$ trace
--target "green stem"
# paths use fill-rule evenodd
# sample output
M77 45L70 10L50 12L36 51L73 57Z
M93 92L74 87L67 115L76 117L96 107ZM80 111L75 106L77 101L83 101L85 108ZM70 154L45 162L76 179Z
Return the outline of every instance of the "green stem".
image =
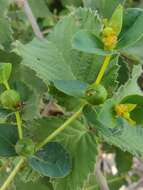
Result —
M82 113L83 106L75 113L62 125L50 135L43 141L39 144L38 145L36 150L38 151L41 148L49 142L59 134L70 124ZM95 83L91 84L94 86L96 84L96 85L100 83L102 79L106 69L110 61L111 57L111 55L107 55L105 58L104 62L101 68L97 78L95 82Z
M43 141L37 146L37 151L49 142L59 134L68 126L70 125L68 124L71 124L74 120L78 118L82 112L83 106L78 110L78 111L73 114L70 118L66 120L64 124L63 124L50 135Z
M17 124L19 136L19 139L22 139L23 137L22 127L22 123L21 119L20 114L17 110L15 113Z
M23 137L22 126L22 121L20 115L21 114L17 111L16 110L15 115L17 123L18 130L19 138L20 139L24 138ZM10 91L10 87L7 81L6 81L3 83L8 91L9 89Z
M4 84L7 90L10 90L10 87L7 81L6 81L2 84Z
M7 179L1 187L0 190L6 190L9 186L15 177L17 173L20 169L25 160L24 158L20 158L19 162L18 163L11 173Z
M111 57L111 55L106 55L104 62L101 68L96 80L92 85L92 86L97 85L100 83L103 77L107 67L110 61Z

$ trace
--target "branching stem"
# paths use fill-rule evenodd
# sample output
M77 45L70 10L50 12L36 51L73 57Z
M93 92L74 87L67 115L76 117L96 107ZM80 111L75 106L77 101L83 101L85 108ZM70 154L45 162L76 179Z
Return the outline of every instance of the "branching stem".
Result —
M74 120L78 118L82 112L83 106L78 110L78 111L74 113L71 117L64 122L64 124L63 124L50 135L43 141L37 146L37 150L38 150L48 143L49 142L59 134L65 129L70 125L68 124L71 124Z
M38 150L48 143L49 142L59 134L70 124L76 119L78 118L78 117L82 112L82 110L84 106L82 106L79 110L72 115L68 120L67 118L67 121L56 130L43 141L37 146L37 150ZM107 55L105 58L104 62L102 66L96 81L95 82L95 84L99 84L101 81L107 67L110 61L111 57L111 55ZM94 84L94 83L92 84L93 86Z

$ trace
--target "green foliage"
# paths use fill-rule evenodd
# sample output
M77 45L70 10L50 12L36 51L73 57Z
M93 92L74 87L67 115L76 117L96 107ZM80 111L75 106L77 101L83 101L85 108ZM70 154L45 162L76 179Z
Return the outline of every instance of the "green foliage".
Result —
M45 176L54 177L54 178L59 177L64 177L68 175L70 173L71 169L71 160L69 155L63 147L59 144L55 142L51 142L44 146L42 150L38 151L35 155L30 158L29 159L28 164L35 170L41 174Z
M97 1L91 0L84 0L84 4L86 7L94 9L99 11L102 16L106 18L106 17L109 18L110 18L113 12L118 5L124 2L124 0L115 0L117 1L113 0L95 0ZM108 10L107 8L108 6Z
M0 66L0 83L4 83L9 80L11 73L12 65L9 63L1 63Z
M93 34L88 32L89 31L80 30L82 31L79 31L74 35L73 40L73 48L78 50L81 51L89 53L93 53L99 55L105 55L112 54L112 52L104 51L104 46L102 42Z
M109 21L109 26L111 26L117 35L119 35L122 29L123 15L123 8L120 4L115 10L113 13L113 14L110 20Z
M0 43L5 46L5 47L9 45L10 42L12 42L12 31L10 23L6 18L0 18Z
M118 48L127 47L131 46L137 42L138 41L139 41L142 36L143 30L142 25L143 27L143 11L137 18L133 24L134 25L131 25L129 29L123 34L120 41L119 40Z
M86 83L79 81L75 80L71 81L70 80L66 81L58 80L60 81L54 81L54 84L57 89L63 92L68 95L76 97L84 97L85 95L85 93L89 85Z
M37 39L34 39L33 41L28 44L24 45L20 44L17 44L17 49L23 58L22 64L29 67L36 72L37 76L40 78L47 84L50 82L48 81L59 80L70 80L74 79L74 77L69 66L66 63L64 59L60 53L58 51L54 44L45 40L44 42ZM29 55L27 53L28 51ZM57 71L61 70L60 71L60 72Z
M114 154L118 173L116 176L109 175L103 170L110 190L118 189L125 184L126 179L131 178L129 175L132 164L132 158L135 156L143 156L143 84L142 70L143 12L142 8L123 8L124 4L124 0L86 0L82 1L66 0L53 1L49 0L41 0L36 2L33 0L29 0L27 5L23 7L10 0L0 0L0 105L0 189L43 190L81 190L89 189L98 190L100 185L95 171L97 162L100 159L104 160L109 152ZM35 25L37 23L43 35L43 39L35 37ZM36 20L31 17L31 10ZM105 166L103 161L100 166ZM32 9L27 9L29 5Z
M1 136L0 141L0 156L10 157L11 156L15 156L16 154L14 147L14 146L16 143L18 139L17 130L15 125L9 124L0 124L0 138Z

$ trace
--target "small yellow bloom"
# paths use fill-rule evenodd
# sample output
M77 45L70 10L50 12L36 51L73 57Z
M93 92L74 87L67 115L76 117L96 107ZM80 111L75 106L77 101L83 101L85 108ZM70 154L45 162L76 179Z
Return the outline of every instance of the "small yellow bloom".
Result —
M134 110L135 109L137 105L135 104L118 104L120 105L116 105L115 109L117 116L123 117L125 119L131 124L134 125L135 123L135 121L131 119L130 114L130 112Z
M116 35L111 35L103 37L103 41L105 48L105 49L110 50L115 48L117 44L117 42L118 40Z

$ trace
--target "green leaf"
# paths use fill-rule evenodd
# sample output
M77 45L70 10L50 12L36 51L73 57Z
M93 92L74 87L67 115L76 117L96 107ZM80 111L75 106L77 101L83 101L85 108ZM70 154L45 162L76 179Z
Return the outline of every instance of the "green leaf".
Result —
M133 45L138 41L140 40L143 35L143 11L137 18L133 25L131 25L131 27L122 35L120 40L117 46L117 48L121 49L127 47L129 47Z
M9 20L8 20L5 18L0 18L0 43L6 47L7 47L12 40L13 39L12 36L12 30L10 25Z
M11 111L0 107L0 123L5 123L7 119L11 112Z
M0 9L0 16L6 15L7 11L8 11L8 7L10 0L0 0L0 6L1 4Z
M53 181L53 185L55 190L61 190L66 189L70 190L77 189L81 189L85 181L88 177L90 173L94 171L96 159L97 152L96 137L89 131L91 130L86 129L84 125L77 121L76 122L72 124L60 135L59 136L57 140L59 140L69 151L72 156L73 160L73 165L72 172L65 178L61 179L57 179ZM83 171L81 172L80 173L80 178L79 175L79 171Z
M92 32L97 36L99 36L101 29L101 22L98 15L95 11L93 11L83 8L78 8L72 15L65 17L59 22L57 24L54 28L53 30L48 37L48 39L54 43L63 56L66 62L70 65L73 72L77 80L88 82L92 82L95 81L95 80L100 68L102 60L102 56L98 56L93 54L89 54L73 50L71 41L72 41L73 36L77 31L81 29L88 30Z
M76 97L70 96L57 89L52 85L51 85L49 89L49 94L55 99L56 99L58 104L64 108L65 108L66 111L72 111L73 113L74 109L76 112L78 108L79 109L83 103L83 99L78 98Z
M142 67L139 65L135 66L134 67L132 73L132 75L130 79L123 85L119 88L117 92L114 96L114 98L115 98L117 102L119 102L124 98L127 96L132 95L143 95L143 91L142 93L141 89L138 84L138 79L142 72Z
M119 85L124 85L128 80L130 76L129 66L127 62L123 59L120 57L119 60L118 65L119 63L118 77L117 76L118 85L121 86Z
M123 21L123 25L121 33L121 35L127 31L132 25L133 27L133 25L136 21L139 16L141 15L142 11L142 9L138 8L128 8L124 10Z
M33 183L34 182L23 183L21 180L17 179L15 184L16 188L16 189L25 190L53 190L52 186L51 185L48 181L48 179L40 179L36 181Z
M84 5L89 8L96 10L98 10L100 14L104 17L110 18L112 15L114 11L119 4L123 4L124 2L124 0L95 0L97 1L93 0L84 0Z
M88 122L92 124L93 127L96 127L102 137L103 137L104 141L111 145L113 145L120 148L121 150L130 152L132 154L138 156L143 156L143 128L139 126L135 127L129 125L127 121L124 120L119 118L116 122L114 128L112 129L109 128L108 123L104 124L103 123L102 124L103 120L98 120L97 116L98 116L94 109L90 109L90 111L85 110L84 113Z
M112 96L113 92L117 89L118 85L118 81L119 71L120 67L118 61L119 63L119 57L118 55L114 57L112 58L114 59L111 59L110 63L101 82L105 87L108 91L108 95L109 97Z
M143 37L141 37L141 39L135 43L135 44L130 47L124 48L121 50L121 54L122 54L129 59L134 60L132 61L136 61L136 63L138 63L142 64L143 56L142 52L143 50Z
M41 174L40 174L27 165L28 166L26 166L18 173L18 177L19 177L21 182L26 183L32 182L35 183L41 178Z
M102 121L102 124L107 125L108 125L108 128L114 128L116 123L116 116L115 111L116 99L115 101L112 97L111 99L109 99L106 101L98 112L98 117L97 117L99 121Z
M77 32L73 37L72 45L74 49L84 52L89 53L100 55L114 54L113 53L115 52L110 51L106 51L104 50L104 46L103 44L95 35L88 31L82 30L81 30Z
M129 125L126 121L122 120L121 119L118 123L117 127L116 125L116 130L110 131L110 134L108 134L102 130L101 134L103 135L104 140L108 143L116 146L120 148L121 150L130 152L132 154L137 156L143 156L143 129L140 127L133 127ZM106 127L105 125L104 127Z
M46 85L36 76L34 71L20 64L13 64L13 69L12 76L10 82L10 86L17 90L18 90L21 95L22 99L22 101L24 101L25 106L24 104L22 111L22 119L23 119L27 121L31 120L34 118L40 117L40 110L41 100L43 96L44 92L48 91L47 90Z
M84 181L88 178L89 173L93 172L96 160L97 149L96 138L94 134L87 128L84 126L87 126L83 124L78 121L76 121L73 123L66 129L60 134L59 134L55 140L63 144L70 154L72 158L73 164L71 173L66 177L62 179L57 179L53 181L53 184L55 188L55 190L61 190L66 189L70 190L77 189L83 186ZM33 122L29 124L29 128L31 128L31 132L36 142L39 142L58 128L59 126L63 124L64 120L59 118L51 117L49 118L45 118L33 121ZM79 171L83 171L80 174L80 179L79 176ZM88 152L88 157L87 155Z
M0 49L0 61L5 63L9 63L7 62L15 64L20 62L21 61L21 57L17 55L17 54L13 52L9 52L2 49Z
M14 147L18 139L17 129L14 125L10 124L0 124L0 156L8 157L13 156L17 155L16 154L15 149Z
M53 43L46 40L42 41L38 39L35 39L29 43L25 45L21 44L22 43L17 43L17 51L19 52L23 59L21 64L25 65L26 66L35 71L37 76L41 79L47 84L50 82L48 81L59 80L70 80L74 79L74 77L69 66L65 61L64 58Z
M68 175L70 173L71 169L71 160L69 155L66 151L59 143L55 142L51 142L46 145L33 156L34 157L29 158L28 165L31 167L35 170L41 174L45 176L54 177L64 177Z
M82 1L80 0L75 0L77 1L73 0L68 1L70 0L61 0L62 4L64 7L71 6L77 6L77 7L82 5Z
M130 113L132 114L130 114L132 119L138 124L143 124L143 116L142 118L143 112L143 96L135 95L131 95L126 97L122 100L121 104L122 103L125 103L136 104L136 105L135 109Z
M12 66L10 63L0 63L0 84L3 83L7 82L9 79L11 74Z
M43 0L37 1L35 4L35 0L29 0L29 3L33 13L34 13L35 17L38 18L40 17L41 18L50 16L51 14L45 1Z
M57 89L63 92L68 95L76 97L84 97L85 95L85 93L89 85L86 83L76 80L68 81L70 80L65 81L61 81L61 80L59 81L54 81L54 84Z
M113 14L110 20L109 21L109 25L113 28L117 35L119 35L122 29L123 15L123 6L121 5L119 5L115 10L113 13Z

